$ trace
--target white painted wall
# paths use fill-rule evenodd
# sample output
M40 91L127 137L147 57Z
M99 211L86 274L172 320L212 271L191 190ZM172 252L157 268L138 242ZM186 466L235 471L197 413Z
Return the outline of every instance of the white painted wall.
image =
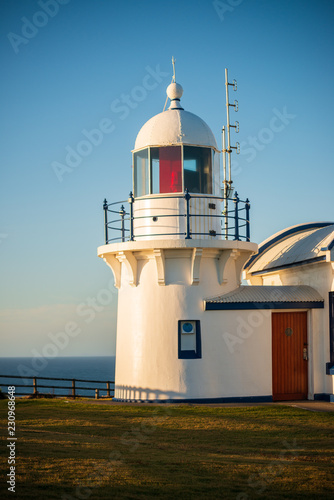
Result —
M119 293L116 356L116 386L115 397L121 399L151 400L162 399L196 399L230 397L267 396L272 394L271 365L271 314L267 311L204 311L203 299L232 291L239 285L241 268L244 262L257 246L251 243L229 241L207 242L198 240L178 241L179 248L175 248L176 242L150 241L101 246L98 253L108 262L108 253L121 254L121 247L125 254L131 247L137 263L137 286L132 286L133 277L131 268L122 260ZM178 320L201 320L202 359L178 359ZM153 250L154 243L163 250L165 270L165 285L158 285L159 273ZM198 284L190 285L196 273L192 265L194 250L201 245L202 254L198 276ZM228 261L223 270L219 268L224 260Z
M324 309L314 309L309 311L309 354L310 358L309 365L309 387L313 388L313 392L309 394L310 399L315 394L333 394L334 384L334 377L326 374L326 364L329 360L329 325L328 292L334 290L334 263L329 261L316 262L316 263L293 267L264 274L253 277L249 275L247 277L250 283L254 285L308 285L317 290L324 299L325 303Z

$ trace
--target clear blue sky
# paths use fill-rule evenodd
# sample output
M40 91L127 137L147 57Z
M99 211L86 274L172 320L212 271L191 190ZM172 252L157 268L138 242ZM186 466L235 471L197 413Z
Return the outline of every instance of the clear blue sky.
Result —
M230 96L239 100L240 135L236 137L243 146L235 171L234 182L240 196L251 200L252 240L258 243L279 230L301 222L333 220L333 132L334 100L333 43L334 3L329 0L224 0L220 2L180 0L159 1L69 0L4 0L0 3L1 57L1 194L0 245L1 267L1 356L31 356L42 351L69 322L76 324L68 343L58 334L58 348L46 352L60 355L113 354L117 296L103 290L109 289L113 274L96 255L96 247L103 243L103 198L113 201L126 198L131 188L131 150L140 127L152 116L163 110L165 90L172 77L171 57L175 55L177 80L184 88L183 107L207 121L220 145L220 130L225 121L224 67L228 67L230 79L237 78L238 92ZM105 119L109 130L76 167L64 173L60 183L52 166L56 162L64 164L68 148L75 148L85 138L82 131L95 129ZM149 70L161 71L155 88L120 112L115 101L132 92L145 81L153 87L154 79L144 80ZM276 121L277 112L286 117Z

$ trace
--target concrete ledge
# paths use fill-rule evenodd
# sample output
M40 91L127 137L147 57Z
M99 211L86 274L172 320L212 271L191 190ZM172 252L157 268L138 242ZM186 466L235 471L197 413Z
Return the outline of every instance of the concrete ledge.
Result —
M136 251L155 248L162 249L204 248L214 249L235 249L252 253L257 252L258 245L251 242L242 241L217 239L218 240L190 239L161 239L152 237L146 240L142 239L140 240L115 243L111 243L98 247L98 256L110 253L115 253L126 250L135 252Z

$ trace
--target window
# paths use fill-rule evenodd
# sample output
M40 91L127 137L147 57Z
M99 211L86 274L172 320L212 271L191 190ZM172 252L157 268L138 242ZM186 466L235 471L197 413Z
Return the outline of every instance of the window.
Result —
M178 359L192 359L201 358L201 345L200 324L200 320L180 320L178 323Z
M170 147L151 148L150 152L151 154L152 189L152 193L167 193L182 192L182 177L181 154L181 146L168 146Z
M148 159L148 149L145 149L134 153L134 196L137 197L143 196L149 193L149 182Z
M160 174L159 153L159 148L150 148L151 168L151 175L152 183L151 192L155 194L160 193Z
M184 146L183 150L184 164L184 188L189 190L190 193L212 194L212 151L210 148L206 148L190 146Z
M213 194L213 177L214 151L209 147L183 146L169 146L165 147L151 147L135 152L133 156L134 170L134 196L137 197L153 194L181 193L184 189L188 189L192 193L209 194ZM182 147L183 149L183 167L182 164Z

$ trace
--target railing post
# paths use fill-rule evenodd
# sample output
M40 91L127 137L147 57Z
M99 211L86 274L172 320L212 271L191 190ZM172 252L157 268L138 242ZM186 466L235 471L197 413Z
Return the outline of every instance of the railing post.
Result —
M108 208L107 200L105 198L104 200L103 208L104 210L104 215L105 233L105 244L108 244Z
M190 209L189 211L190 204L190 200L191 196L189 193L188 188L187 190L186 188L184 197L186 201L186 235L185 239L191 239L190 232Z
M245 210L246 208L246 241L249 242L250 240L250 203L248 197L246 200Z
M228 211L228 200L226 192L227 192L225 188L224 199L224 211L223 209L224 222L225 240L228 240L228 218L229 218Z
M107 388L107 397L110 398L110 384L109 380L106 384Z
M239 224L238 207L239 201L238 194L239 193L235 192L235 196L233 200L235 204L235 236L234 240L239 240Z
M130 192L128 201L130 205L130 241L134 241L133 226L133 209L134 199L133 194L134 193Z
M75 390L75 379L72 379L72 397L74 398L76 397Z
M121 217L121 226L122 242L126 241L125 240L125 232L124 219L125 213L126 213L123 205L122 205L120 210L119 213Z
M37 380L35 376L33 379L33 394L36 395L37 395L38 392L37 387Z
M95 390L95 399L99 399L99 390L97 387Z

